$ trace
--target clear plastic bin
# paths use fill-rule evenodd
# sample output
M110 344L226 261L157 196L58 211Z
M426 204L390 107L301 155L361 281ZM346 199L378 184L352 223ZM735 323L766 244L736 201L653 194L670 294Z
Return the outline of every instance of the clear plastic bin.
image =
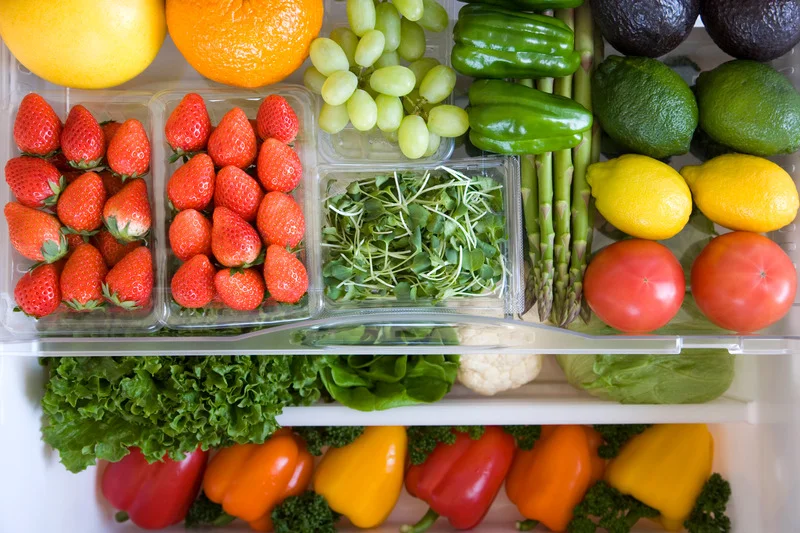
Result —
M318 279L321 262L315 264L313 256L307 258L311 286L308 309L303 311L304 318L285 322L280 316L260 320L273 326L265 329L241 328L250 322L232 318L231 327L197 328L196 337L164 327L154 336L148 333L167 323L166 250L155 258L160 278L156 300L163 305L148 317L148 327L135 331L106 324L87 328L65 327L47 330L19 313L12 314L14 281L21 275L13 260L0 262L0 316L4 321L0 333L0 354L28 355L115 354L306 353L459 353L680 353L684 348L717 347L736 353L790 353L800 350L800 295L784 319L758 334L743 336L716 328L687 305L667 327L651 335L623 336L594 320L588 326L576 322L569 331L561 329L507 314L512 308L493 303L487 308L448 306L444 309L353 308L339 311L324 303ZM273 91L267 87L255 92L222 87L204 78L188 66L168 38L154 63L141 75L113 91L87 91L62 89L44 82L19 65L4 47L0 56L0 131L8 132L0 147L0 165L15 154L10 133L16 107L24 95L35 90L53 102L62 118L74 103L85 102L97 113L132 98L143 114L149 100L158 101L167 90L173 99L190 91L217 91L245 101ZM430 324L479 327L498 334L489 340L448 347L375 345L327 346L325 333L366 323L388 325L399 330L408 325ZM382 172L403 166L433 167L439 164L482 163L484 155L468 149L459 139L446 159L411 163L364 158L358 155L335 157L326 151L326 134L316 131L316 153L308 153L317 160L316 171L304 177L305 186L312 184L313 200L305 199L308 220L321 216L317 180L338 173ZM713 44L703 28L699 27L671 56L687 56L706 71L730 59ZM780 245L796 264L800 260L795 223L767 236ZM800 87L800 55L796 50L772 63ZM342 2L328 0L325 31L344 23ZM167 110L162 102L156 124L150 124L155 151L164 150L163 125ZM800 153L775 159L800 182ZM166 218L155 219L155 246L165 246ZM461 77L454 95L454 103L464 105L469 80ZM615 237L598 223L594 251ZM668 244L679 253L697 242L702 236L690 237ZM689 155L673 159L672 164L678 167L698 161ZM162 196L155 196L154 212L165 218ZM286 83L301 83L303 67ZM9 201L8 188L0 186L0 201ZM4 220L0 219L0 235L8 235ZM510 272L523 272L519 258ZM2 240L0 249L9 253L8 240ZM167 174L150 176L164 184ZM444 34L442 47L449 47L449 33ZM452 20L456 16L457 5L449 5ZM154 161L154 168L163 167L164 157ZM317 237L308 233L307 244ZM521 225L512 231L523 232ZM85 339L89 335L103 338Z

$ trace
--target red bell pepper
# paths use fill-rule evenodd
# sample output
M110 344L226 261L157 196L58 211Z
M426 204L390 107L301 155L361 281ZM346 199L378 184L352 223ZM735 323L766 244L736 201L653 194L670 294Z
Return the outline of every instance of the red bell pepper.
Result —
M447 517L452 527L459 529L471 529L480 524L496 497L512 464L515 450L515 439L498 427L487 427L483 435L477 440L472 440L467 433L456 432L456 441L451 445L439 443L423 464L411 466L406 475L406 490L413 496L423 500L431 506L429 512L415 525L401 528L404 533L420 533L428 529L441 516Z
M108 464L102 476L101 486L103 495L114 507L123 511L117 514L117 521L123 521L129 517L134 524L145 529L162 529L182 521L199 492L209 453L198 449L187 454L183 461L175 461L165 457L162 462L148 463L138 448L131 448L130 453L118 462Z

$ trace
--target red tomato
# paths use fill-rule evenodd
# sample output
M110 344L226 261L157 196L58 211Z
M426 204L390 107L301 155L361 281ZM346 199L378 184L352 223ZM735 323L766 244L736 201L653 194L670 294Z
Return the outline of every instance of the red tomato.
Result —
M797 273L788 255L776 244L763 235L747 232L733 232L715 238L707 245L694 262L691 274L691 290L698 307L713 323L722 328L742 333L748 333L760 330L780 320L789 310L794 302L797 285Z
M669 249L654 241L634 239L617 242L607 247L594 256L585 273L584 290L588 304L601 320L610 326L627 333L646 333L666 325L676 314L680 308L685 294L685 282L681 265Z

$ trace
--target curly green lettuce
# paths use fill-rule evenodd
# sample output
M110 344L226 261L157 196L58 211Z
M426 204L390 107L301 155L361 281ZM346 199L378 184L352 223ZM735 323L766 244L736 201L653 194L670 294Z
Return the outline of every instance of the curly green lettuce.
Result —
M118 461L127 454L129 447L138 447L150 462L167 456L178 459L201 444L204 449L229 446L237 443L264 442L278 427L275 418L288 405L310 405L320 398L319 366L322 358L303 356L217 356L195 357L152 356L148 357L66 357L45 360L49 375L42 403L44 413L43 440L59 452L61 461L69 471L79 472L99 460Z

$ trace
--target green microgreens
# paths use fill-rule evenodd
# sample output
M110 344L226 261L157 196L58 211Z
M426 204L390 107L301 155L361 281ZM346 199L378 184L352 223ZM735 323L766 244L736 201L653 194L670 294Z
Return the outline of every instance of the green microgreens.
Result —
M503 186L487 176L468 176L446 166L422 173L395 173L351 181L344 192L325 198L326 216L322 237L328 256L323 271L327 296L334 300L359 300L394 297L401 301L428 299L439 301L450 297L483 295L503 288L507 271L503 248L507 238L503 210Z

